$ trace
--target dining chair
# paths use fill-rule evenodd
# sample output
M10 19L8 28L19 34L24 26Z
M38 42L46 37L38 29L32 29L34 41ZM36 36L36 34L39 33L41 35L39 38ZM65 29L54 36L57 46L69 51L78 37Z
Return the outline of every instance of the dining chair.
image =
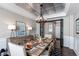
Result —
M8 42L9 51L11 56L26 56L26 55L25 51L24 46L22 46L15 44L11 42Z
M54 42L51 42L48 50L48 55L51 56L54 50Z
M51 56L53 51L54 51L54 42L51 42L48 48L48 50L46 50L39 56Z

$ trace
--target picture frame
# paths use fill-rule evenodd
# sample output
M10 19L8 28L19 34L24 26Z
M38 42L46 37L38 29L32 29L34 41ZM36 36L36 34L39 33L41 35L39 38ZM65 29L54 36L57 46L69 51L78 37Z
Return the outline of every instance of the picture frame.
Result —
M76 34L79 34L79 18L77 18L76 21Z
M26 27L25 23L20 21L16 21L16 36L22 36L26 35Z

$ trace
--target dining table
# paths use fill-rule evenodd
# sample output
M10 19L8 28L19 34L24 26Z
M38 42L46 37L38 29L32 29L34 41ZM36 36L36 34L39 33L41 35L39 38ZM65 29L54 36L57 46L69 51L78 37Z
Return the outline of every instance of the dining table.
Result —
M31 49L25 48L26 52L29 56L39 56L43 53L53 40L54 39L45 39L47 40L42 40L39 42L33 41L33 44Z

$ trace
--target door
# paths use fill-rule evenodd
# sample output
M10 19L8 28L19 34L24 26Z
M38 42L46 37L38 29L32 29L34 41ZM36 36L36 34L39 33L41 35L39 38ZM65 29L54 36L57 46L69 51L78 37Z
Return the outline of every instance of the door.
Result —
M52 35L55 35L57 42L57 46L58 48L62 48L63 46L63 19L59 19L61 20L54 20L55 24L54 22L55 26L54 25L55 30L55 34Z

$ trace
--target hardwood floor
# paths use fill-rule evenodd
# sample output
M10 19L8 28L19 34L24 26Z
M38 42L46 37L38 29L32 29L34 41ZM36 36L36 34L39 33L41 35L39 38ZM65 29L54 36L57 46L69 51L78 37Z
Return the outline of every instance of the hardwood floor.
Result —
M75 52L71 49L67 47L63 47L62 49L58 46L60 46L60 40L57 40L56 43L56 48L61 50L58 51L62 51L62 56L76 56Z
M62 51L63 56L76 56L75 52L71 49L68 48L68 47L64 47L63 46Z

